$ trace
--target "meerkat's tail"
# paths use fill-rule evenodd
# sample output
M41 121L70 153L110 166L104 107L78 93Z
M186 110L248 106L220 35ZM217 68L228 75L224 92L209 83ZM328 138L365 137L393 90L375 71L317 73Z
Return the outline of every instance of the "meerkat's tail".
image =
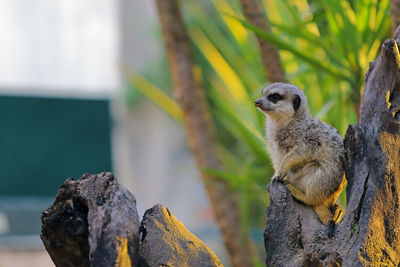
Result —
M342 219L344 212L340 205L336 203L334 203L332 207L330 209L332 212L333 217L332 218L329 222L328 225L328 236L330 239L333 235L335 231L336 224Z
M327 234L330 239L333 235L335 231L335 224L339 222L341 219L343 215L343 209L336 203L335 203L331 206L327 207L323 205L315 206L313 207L320 220L324 225L328 226Z
M334 220L330 220L328 224L328 228L327 233L328 237L331 238L333 237L335 230L336 227L334 226L336 225Z

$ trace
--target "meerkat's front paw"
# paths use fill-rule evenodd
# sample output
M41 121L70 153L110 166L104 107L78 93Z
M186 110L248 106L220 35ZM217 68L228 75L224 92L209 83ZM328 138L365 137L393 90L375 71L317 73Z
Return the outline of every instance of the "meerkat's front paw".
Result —
M334 211L333 212L333 219L335 223L336 223L340 222L343 216L344 212L342 208L336 203L335 203L333 207Z

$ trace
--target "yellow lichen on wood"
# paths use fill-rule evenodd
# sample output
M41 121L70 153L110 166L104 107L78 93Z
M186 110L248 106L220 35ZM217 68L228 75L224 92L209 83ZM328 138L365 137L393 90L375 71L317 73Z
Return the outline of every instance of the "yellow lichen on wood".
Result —
M161 211L163 215L162 218L166 218L170 220L170 223L164 224L159 221L155 220L154 223L157 224L159 229L163 229L167 233L174 233L174 235L164 235L163 242L167 243L170 247L175 249L175 255L181 255L183 260L185 254L189 254L192 257L198 257L197 252L206 253L210 255L215 260L212 266L223 266L219 261L216 255L199 239L189 231L187 229L182 222L177 219L174 214L170 213L168 209L164 207ZM176 266L176 263L179 262L179 266L185 267L186 266L192 266L188 262L184 262L179 258L171 258L171 262L165 262L166 265L171 266Z
M389 111L392 106L391 102L390 101L390 90L387 90L385 98L385 101L387 105L387 108ZM397 111L396 110L392 112L393 119L395 116Z
M128 251L128 242L127 238L123 237L116 237L116 241L117 257L115 264L115 267L130 267L132 266Z
M390 90L387 90L385 100L386 98L387 109L390 109L391 105L390 100Z
M371 211L371 222L369 226L369 233L365 243L359 253L360 258L366 266L386 266L396 266L400 261L400 252L399 224L400 226L399 208L392 203L400 203L400 197L397 190L400 186L400 137L384 132L380 133L380 142L383 152L386 157L386 166L385 185L377 196ZM370 258L373 254L374 258L364 259L362 256L364 250Z
M387 174L393 174L395 177L395 181L397 180L398 176L400 173L400 161L399 163L400 158L399 154L400 148L400 137L396 135L390 134L386 132L381 132L380 137L380 143L383 151L386 156L387 160Z
M393 53L394 51L396 61L397 63L398 68L400 69L400 54L399 49L397 43L398 42L394 42L393 51L394 49Z

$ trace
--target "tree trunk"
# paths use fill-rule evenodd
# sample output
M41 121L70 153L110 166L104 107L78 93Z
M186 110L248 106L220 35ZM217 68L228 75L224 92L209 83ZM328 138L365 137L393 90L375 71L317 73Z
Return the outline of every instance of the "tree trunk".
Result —
M394 33L398 25L400 25L400 0L390 0L390 9L392 20L392 32Z
M268 266L348 266L398 266L400 262L400 154L400 117L397 113L400 107L400 57L397 43L400 39L398 32L393 39L386 40L383 44L381 54L375 62L370 63L370 68L365 76L365 88L361 105L360 122L349 126L344 141L346 157L345 168L348 182L347 193L347 209L341 222L337 224L333 238L328 239L326 227L320 223L311 207L298 202L292 198L285 185L278 183L270 183L269 187L271 203L267 211L267 226L264 234L267 257L266 262Z
M272 45L257 35L256 37L260 47L261 51L262 61L264 65L266 71L266 75L270 82L286 82L285 74L281 64L281 61L278 50ZM265 31L270 31L270 27L266 19L263 15L262 10L257 0L240 0L244 13L248 21L258 27L267 30Z
M200 87L195 80L192 69L194 65L189 39L182 20L177 0L156 0L157 7L168 54L169 64L173 82L175 88L174 92L184 112L184 125L186 132L189 145L200 171L210 168L215 169L221 168L221 163L217 155L215 132L204 94ZM244 241L241 235L240 216L238 205L237 197L229 188L227 182L217 179L202 171L202 177L215 215L231 260L232 266L251 266L250 239L246 237Z

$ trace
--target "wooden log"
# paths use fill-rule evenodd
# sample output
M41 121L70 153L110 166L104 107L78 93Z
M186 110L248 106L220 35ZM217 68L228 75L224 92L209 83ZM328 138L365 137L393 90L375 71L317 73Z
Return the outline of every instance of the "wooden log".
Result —
M214 253L199 239L188 231L185 227L168 209L161 205L155 205L154 207L146 211L141 226L141 231L140 256L143 263L141 266L205 266L223 266Z
M42 213L42 231L41 238L48 252L56 266L137 266L138 262L139 228L139 219L136 207L136 199L129 191L119 184L111 173L104 172L96 175L90 175L86 174L76 181L71 178L67 179L61 187L52 206Z
M264 234L267 257L266 262L267 266L397 266L400 262L400 136L400 117L398 113L400 106L400 58L398 46L399 38L399 27L394 38L385 41L382 46L381 54L376 61L370 63L370 68L365 76L365 87L360 111L360 122L349 126L344 141L346 157L346 177L348 181L347 194L347 208L342 221L336 225L336 230L333 238L328 238L325 227L318 220L312 208L294 200L284 185L279 183L270 183L269 188L271 203L267 211L267 226Z

